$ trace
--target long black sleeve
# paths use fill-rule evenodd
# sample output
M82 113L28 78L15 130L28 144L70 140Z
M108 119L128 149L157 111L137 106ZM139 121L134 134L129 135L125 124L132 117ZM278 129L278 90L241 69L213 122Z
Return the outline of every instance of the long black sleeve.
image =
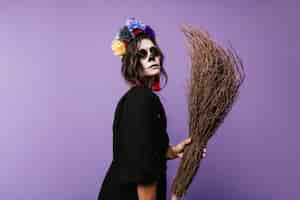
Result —
M166 160L164 152L161 152L163 148L161 144L163 142L157 140L162 140L160 126L159 104L157 102L157 98L148 89L142 88L135 91L126 99L123 111L122 110L120 129L122 129L120 137L121 139L120 145L121 149L119 173L121 183L125 183L148 184L157 181L162 176L166 169Z

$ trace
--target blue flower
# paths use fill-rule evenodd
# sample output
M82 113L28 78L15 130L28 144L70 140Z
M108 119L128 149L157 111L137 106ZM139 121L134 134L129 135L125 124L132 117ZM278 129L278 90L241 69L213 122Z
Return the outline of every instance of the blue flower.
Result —
M128 28L130 31L131 32L135 29L142 29L144 31L146 27L146 25L145 24L140 22L136 19L133 17L130 18L126 20L126 24Z

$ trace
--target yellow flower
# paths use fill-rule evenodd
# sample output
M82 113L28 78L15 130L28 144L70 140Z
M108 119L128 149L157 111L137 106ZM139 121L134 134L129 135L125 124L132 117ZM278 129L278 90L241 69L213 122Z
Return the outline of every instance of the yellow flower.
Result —
M115 39L114 41L113 39L112 46L112 50L115 56L116 55L121 57L124 53L125 53L126 49L124 42L123 42L119 40Z

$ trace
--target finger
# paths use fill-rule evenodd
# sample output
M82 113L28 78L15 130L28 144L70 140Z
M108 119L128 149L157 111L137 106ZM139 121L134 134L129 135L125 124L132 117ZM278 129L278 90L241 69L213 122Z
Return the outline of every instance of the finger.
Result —
M187 144L187 140L184 140L180 142L179 145L181 148L185 146Z
M189 137L190 138L185 139L181 142L179 142L185 144L191 142L191 138Z
M180 152L183 150L184 146L184 144L180 143L178 144L177 144L175 148L175 152L179 153Z
M188 139L183 140L180 144L182 148L186 145L190 143L191 143L191 139L188 138Z
M203 152L202 157L205 157L207 155L204 153Z
M176 145L173 147L174 152L177 152L175 153L180 152L181 146L180 148L180 143Z
M203 152L206 152L208 150L205 148L204 147Z
M186 138L186 144L191 143L192 139L190 136L187 140Z
M178 157L182 158L183 157L183 153L179 153L178 156Z

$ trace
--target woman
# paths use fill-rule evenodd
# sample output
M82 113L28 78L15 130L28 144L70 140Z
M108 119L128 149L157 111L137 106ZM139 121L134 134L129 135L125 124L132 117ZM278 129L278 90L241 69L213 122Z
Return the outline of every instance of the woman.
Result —
M166 178L167 160L182 157L185 146L191 143L191 138L184 140L178 144L173 146L169 146L169 138L166 130L167 124L165 112L162 104L159 98L153 91L160 91L160 74L164 76L166 85L168 79L167 74L163 66L163 55L156 42L154 32L150 27L139 22L133 18L130 18L125 25L119 32L112 46L114 53L122 58L122 75L130 87L126 93L121 97L116 107L113 124L113 160L105 177L98 195L98 200L117 200L121 199L132 200L166 200Z

